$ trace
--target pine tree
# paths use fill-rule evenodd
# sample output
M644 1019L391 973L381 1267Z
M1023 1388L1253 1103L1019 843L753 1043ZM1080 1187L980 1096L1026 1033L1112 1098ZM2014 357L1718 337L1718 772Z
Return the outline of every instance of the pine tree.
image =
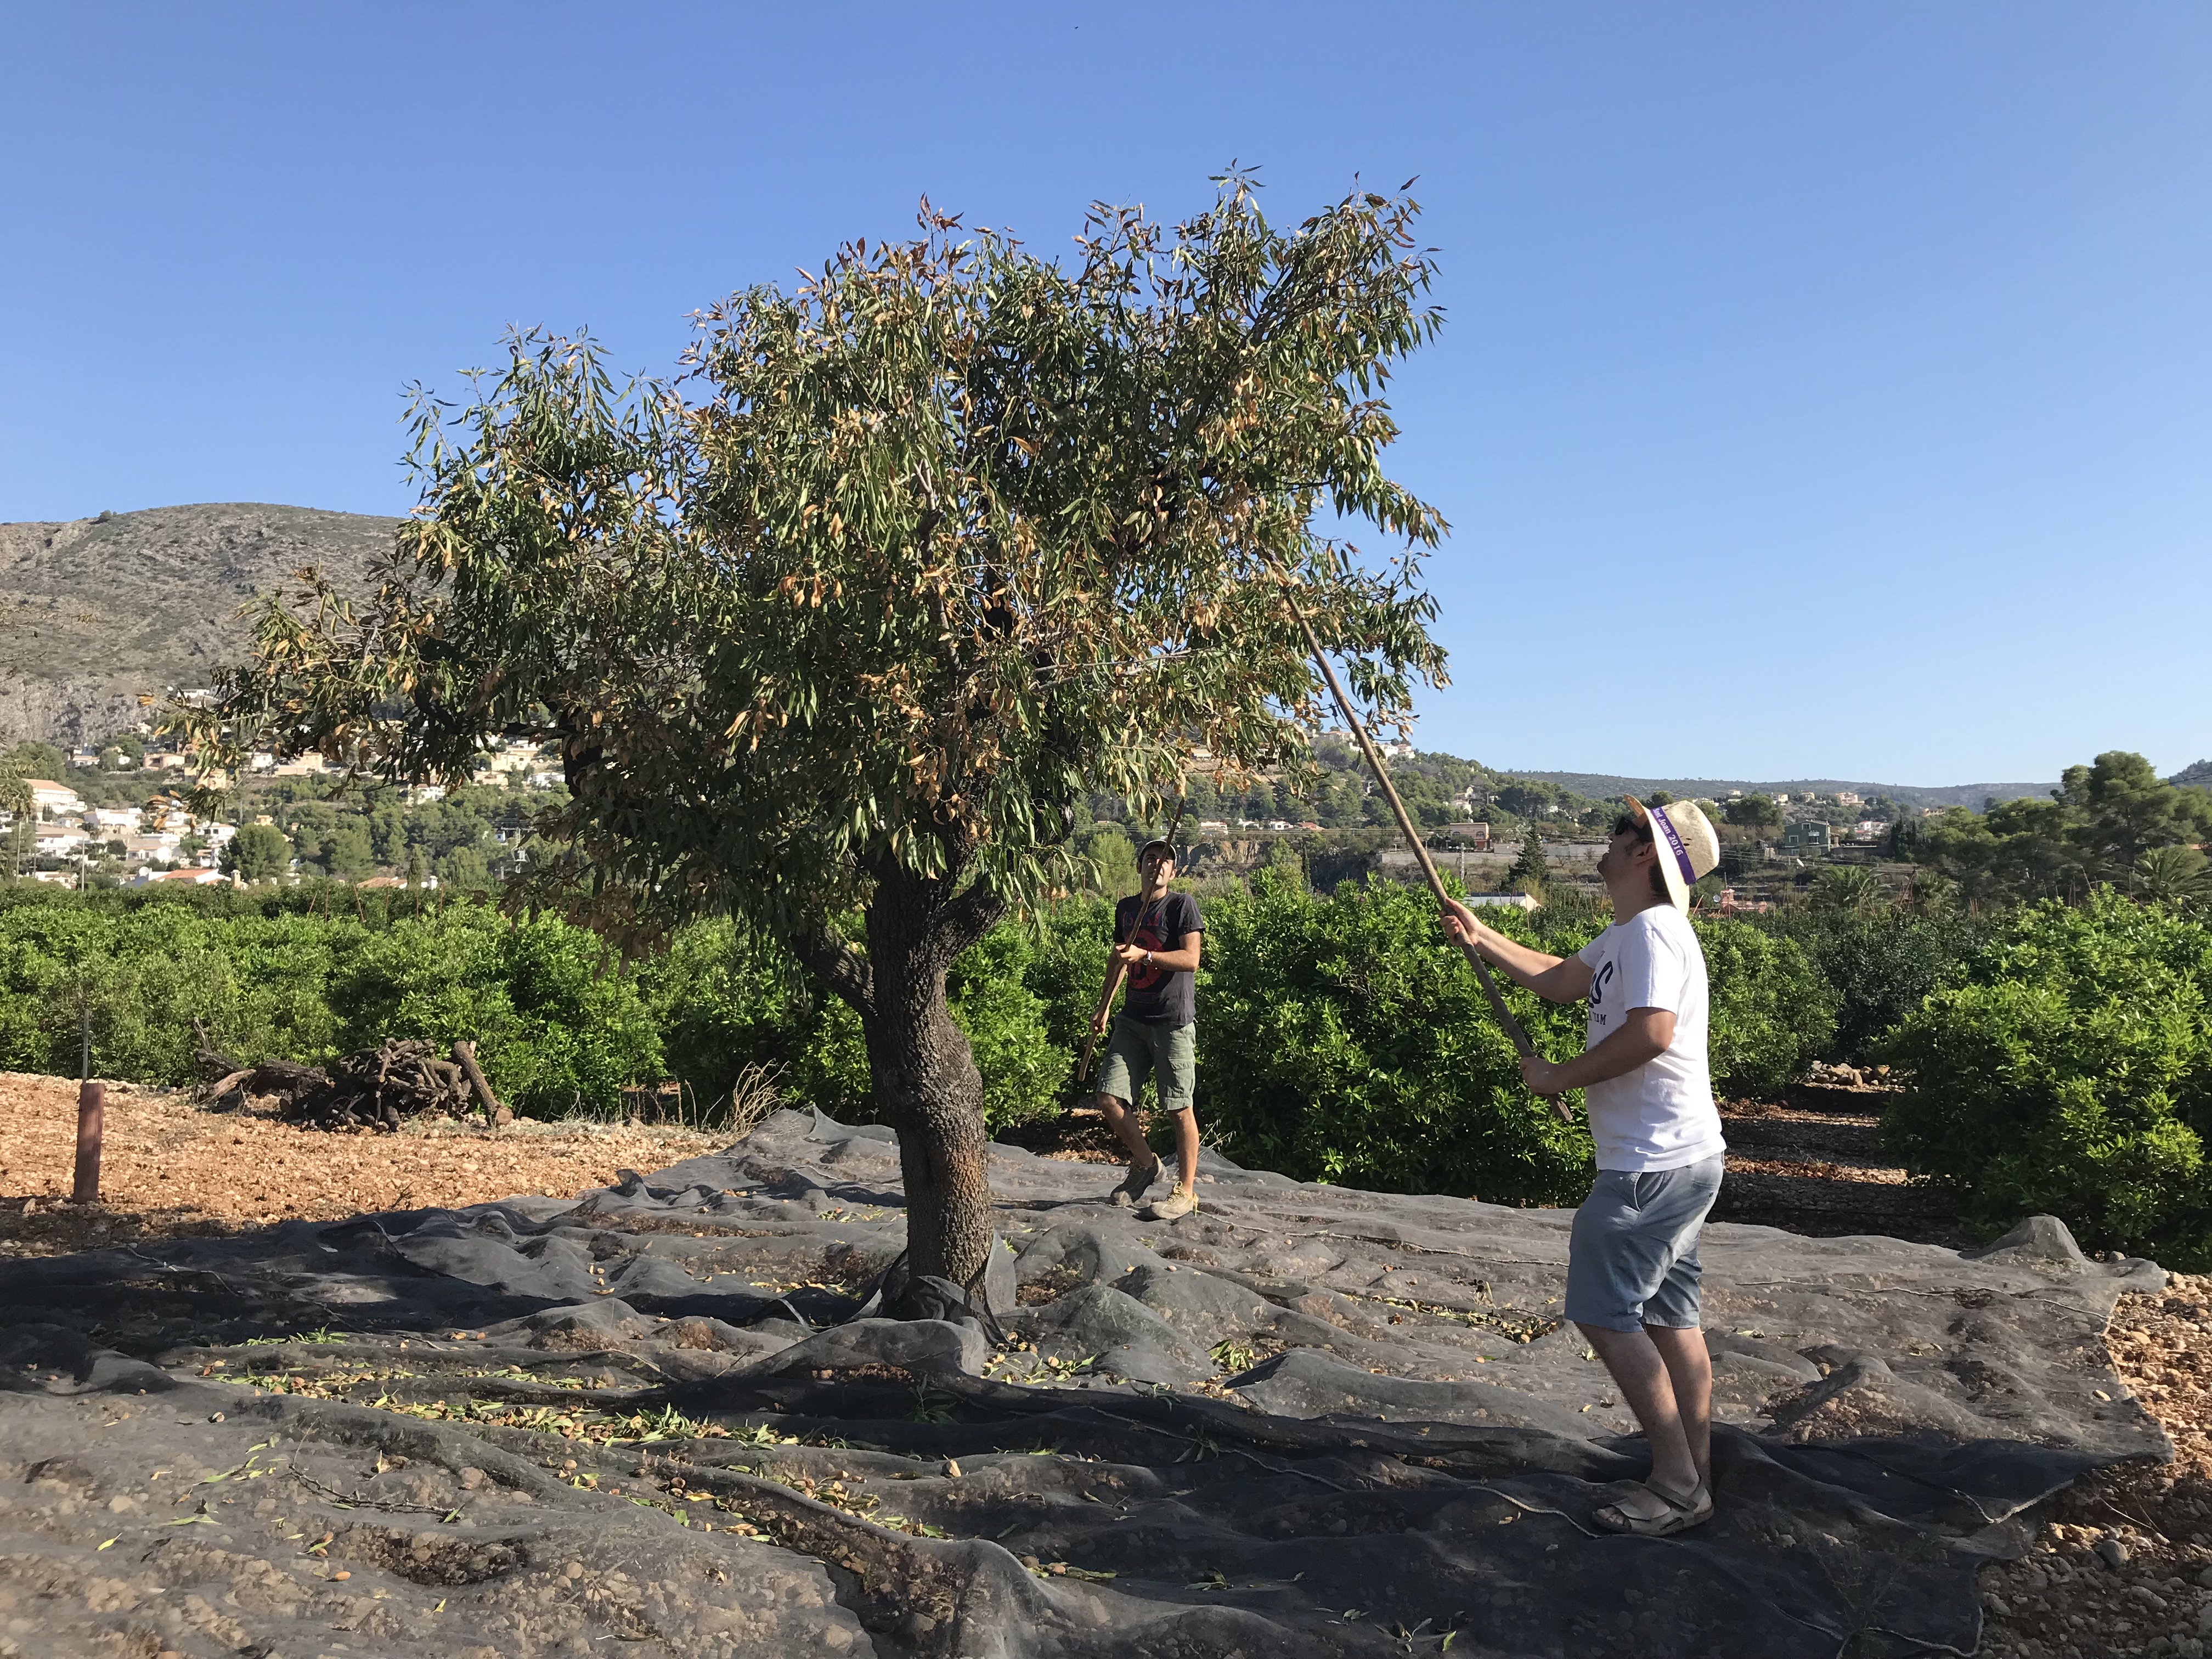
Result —
M1540 896L1548 882L1548 867L1538 830L1532 825L1528 830L1518 856L1507 872L1505 885L1507 890Z

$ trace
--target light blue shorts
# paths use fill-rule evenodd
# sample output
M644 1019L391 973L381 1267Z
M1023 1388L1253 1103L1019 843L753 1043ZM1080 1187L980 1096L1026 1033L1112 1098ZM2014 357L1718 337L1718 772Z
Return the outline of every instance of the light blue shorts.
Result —
M1656 1172L1599 1171L1590 1194L1573 1220L1565 1313L1570 1322L1626 1332L1650 1326L1684 1329L1698 1328L1701 1267L1695 1249L1703 1221L1717 1198L1725 1158L1718 1154L1697 1164Z

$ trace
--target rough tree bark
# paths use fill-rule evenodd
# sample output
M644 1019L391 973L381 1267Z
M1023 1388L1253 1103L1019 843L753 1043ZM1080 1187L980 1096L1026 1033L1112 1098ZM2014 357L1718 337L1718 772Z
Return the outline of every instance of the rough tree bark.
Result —
M908 1205L908 1261L914 1274L939 1276L965 1286L975 1279L987 1262L993 1232L981 1079L966 1037L951 1018L945 994L945 972L960 952L978 939L1002 914L1002 904L978 888L957 889L956 878L925 878L893 866L881 871L867 913L867 955L833 944L825 928L790 941L799 958L860 1015L876 1104L897 1138Z

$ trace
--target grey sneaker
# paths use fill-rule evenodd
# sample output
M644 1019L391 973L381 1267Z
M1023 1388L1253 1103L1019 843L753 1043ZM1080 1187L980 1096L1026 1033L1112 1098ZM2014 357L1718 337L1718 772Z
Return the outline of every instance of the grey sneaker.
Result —
M1156 1158L1148 1166L1141 1168L1133 1165L1126 1179L1110 1194L1110 1202L1119 1207L1131 1207L1139 1202L1146 1192L1162 1176L1163 1166Z
M1199 1207L1194 1192L1176 1186L1167 1197L1152 1204L1145 1213L1144 1218L1157 1221L1173 1221L1194 1212Z

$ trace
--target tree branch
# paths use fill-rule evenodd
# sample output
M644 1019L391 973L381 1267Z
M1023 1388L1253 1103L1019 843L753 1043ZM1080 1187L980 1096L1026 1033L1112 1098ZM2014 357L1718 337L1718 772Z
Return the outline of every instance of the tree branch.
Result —
M1006 914L1006 902L987 884L978 881L972 883L942 907L931 928L932 941L943 951L944 960L950 961L984 935Z
M783 941L802 965L864 1018L872 1018L872 974L867 958L840 938L821 918L811 918L783 934Z

